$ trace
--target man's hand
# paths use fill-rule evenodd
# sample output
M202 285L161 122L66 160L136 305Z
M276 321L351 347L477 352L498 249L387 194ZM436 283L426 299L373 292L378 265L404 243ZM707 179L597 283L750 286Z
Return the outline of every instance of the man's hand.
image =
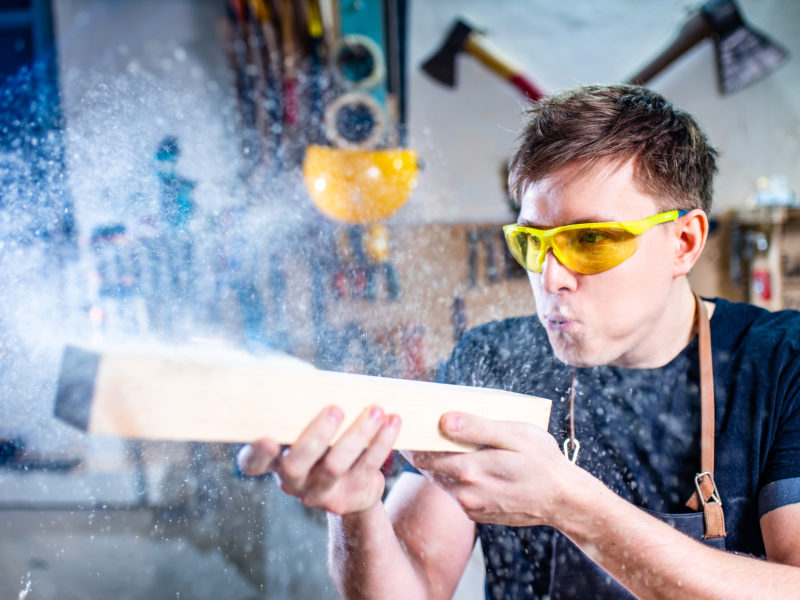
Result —
M553 524L559 514L560 498L569 491L569 481L578 470L561 452L552 436L544 430L533 425L493 421L462 413L446 413L439 424L442 430L450 439L479 445L479 450L466 454L422 452L407 453L412 463L430 479L454 498L473 521L518 526Z
M385 480L380 469L391 451L400 429L400 418L396 415L387 415L378 407L371 407L365 410L335 443L331 444L345 417L340 408L332 406L322 411L307 427L293 445L283 448L273 440L264 438L244 447L239 454L238 463L244 474L252 475L273 472L280 478L282 490L299 498L305 505L341 515L362 512L380 501L385 485Z

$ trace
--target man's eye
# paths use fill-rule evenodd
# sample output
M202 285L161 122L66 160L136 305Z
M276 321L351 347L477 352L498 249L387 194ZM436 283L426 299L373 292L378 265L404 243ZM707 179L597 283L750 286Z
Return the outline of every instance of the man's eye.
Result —
M597 243L607 238L608 236L602 232L595 230L590 230L583 232L583 233L580 239L581 243L587 243L592 244Z

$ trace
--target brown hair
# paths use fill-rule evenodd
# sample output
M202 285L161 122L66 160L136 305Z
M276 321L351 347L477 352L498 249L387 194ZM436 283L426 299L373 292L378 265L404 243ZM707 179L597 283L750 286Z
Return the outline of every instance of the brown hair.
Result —
M579 87L539 100L528 112L530 119L522 134L520 147L510 163L508 183L510 193L517 204L528 185L571 163L584 162L589 166L603 158L623 162L634 158L634 181L642 191L652 196L659 207L665 210L702 208L706 213L710 211L717 153L693 117L686 112L676 108L662 96L644 87L627 85L594 85Z

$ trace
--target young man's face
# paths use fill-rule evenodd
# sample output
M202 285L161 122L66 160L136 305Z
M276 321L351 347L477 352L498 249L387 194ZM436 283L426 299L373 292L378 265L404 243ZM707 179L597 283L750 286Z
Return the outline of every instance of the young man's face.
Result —
M676 298L673 273L677 244L674 223L666 223L653 228L643 234L637 251L631 258L606 271L584 276L561 264L549 250L540 274L528 273L538 315L548 334L549 339L558 359L575 366L592 366L606 364L630 367L647 367L664 365L671 357L663 359L659 356L676 329L669 321L675 313L669 309ZM521 199L520 223L542 229L576 223L634 221L662 212L651 197L638 190L632 179L633 167L630 161L618 167L618 163L600 163L590 170L581 170L580 165L566 167L528 186Z

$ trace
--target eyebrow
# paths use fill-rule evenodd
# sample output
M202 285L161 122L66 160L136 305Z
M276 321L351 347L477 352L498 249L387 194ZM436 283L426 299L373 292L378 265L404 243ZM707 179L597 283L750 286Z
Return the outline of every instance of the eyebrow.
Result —
M592 220L580 219L554 226L546 227L525 219L518 219L517 224L527 227L544 230L570 225L581 224L603 223L616 222L620 222L619 219L611 219L594 216L589 218Z

